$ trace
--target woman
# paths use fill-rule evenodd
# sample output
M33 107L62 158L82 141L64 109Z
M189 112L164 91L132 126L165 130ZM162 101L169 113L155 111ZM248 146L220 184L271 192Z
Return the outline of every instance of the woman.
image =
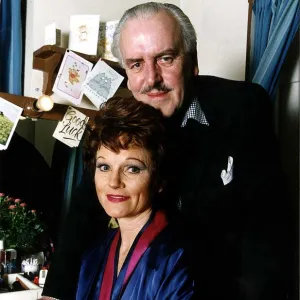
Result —
M128 99L113 98L109 100L102 106L96 119L96 124L89 137L88 144L88 157L95 170L94 175L96 191L101 205L109 216L116 219L119 227L115 229L109 229L106 237L100 237L90 250L84 254L80 273L76 299L80 300L87 299L191 299L194 292L194 282L189 272L186 260L186 253L180 245L178 237L168 222L166 214L162 209L163 197L163 159L166 149L166 138L163 123L163 117L159 111L147 105L132 98Z

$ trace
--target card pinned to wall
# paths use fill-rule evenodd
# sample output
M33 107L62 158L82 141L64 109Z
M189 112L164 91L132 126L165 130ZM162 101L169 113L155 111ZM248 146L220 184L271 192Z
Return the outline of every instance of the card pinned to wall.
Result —
M6 150L14 133L15 129L17 125L23 110L19 106L15 105L8 101L0 97L0 150Z
M117 72L103 61L99 60L92 70L88 75L85 82L83 83L82 88L84 93L91 101L98 109L100 107L101 103L105 102L114 95L124 78Z
M82 85L92 68L93 64L71 51L67 49L62 62L52 90L54 93L76 105L80 105L83 96Z
M89 119L90 118L74 108L69 106L64 116L63 120L59 122L53 134L53 137L62 142L70 147L78 147L81 140L87 124Z
M100 15L71 15L70 18L70 26L69 45L69 49L82 53L90 55L97 55L97 48L99 31L100 19Z

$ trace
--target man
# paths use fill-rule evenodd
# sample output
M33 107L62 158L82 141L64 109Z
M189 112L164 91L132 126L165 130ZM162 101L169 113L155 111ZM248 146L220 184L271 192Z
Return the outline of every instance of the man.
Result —
M174 150L175 162L171 167L182 170L182 176L172 179L172 188L170 192L182 216L190 222L188 230L184 230L192 252L191 258L197 275L197 290L199 299L231 299L268 300L285 299L288 295L287 281L283 279L289 270L284 268L286 216L284 200L281 187L283 186L273 130L271 107L267 94L259 85L243 82L239 82L208 76L198 76L197 47L195 30L189 20L178 7L171 4L153 3L146 3L134 7L124 13L115 32L112 51L126 71L128 78L128 87L136 98L161 110L170 122L170 129L179 142ZM54 280L60 255L60 262L71 267L75 278L79 268L78 258L84 247L74 251L66 245L62 244L63 252L57 254L57 259L50 270L44 291L44 295L52 295L61 299L72 299L72 294L76 288L75 283L63 290L63 285L55 292ZM76 210L85 205L92 205L81 202L79 206L70 212L68 239L72 241L71 226L85 228L85 233L89 235L91 226L75 223L71 224L71 218L76 219ZM92 236L88 236L84 243L92 240ZM73 208L80 202L75 200Z

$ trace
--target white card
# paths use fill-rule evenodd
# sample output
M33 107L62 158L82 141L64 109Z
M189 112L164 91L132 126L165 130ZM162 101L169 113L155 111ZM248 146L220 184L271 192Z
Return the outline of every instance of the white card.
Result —
M69 106L64 116L63 120L59 122L53 134L53 137L62 142L70 147L78 147L88 122L89 117L88 117L79 111L74 108Z
M23 109L16 105L0 97L0 150L6 150L9 145L11 139L13 135L18 122L23 110Z
M99 31L100 19L100 15L71 15L70 18L70 28L69 45L69 49L75 51L91 55L97 55L97 48Z
M117 72L103 61L99 60L92 70L88 75L85 82L83 83L82 88L84 93L98 109L101 103L105 102L114 95L124 78Z
M66 51L53 87L52 91L60 96L76 105L80 104L83 96L82 85L92 68L93 64L71 51L67 49Z
M119 20L114 20L116 21L100 22L99 34L98 47L98 56L105 59L115 61L119 61L113 55L111 51L111 47L113 40L113 35L117 26L119 22Z
M56 28L56 23L54 22L45 27L45 45L55 45L60 46L61 42L61 32L60 30Z

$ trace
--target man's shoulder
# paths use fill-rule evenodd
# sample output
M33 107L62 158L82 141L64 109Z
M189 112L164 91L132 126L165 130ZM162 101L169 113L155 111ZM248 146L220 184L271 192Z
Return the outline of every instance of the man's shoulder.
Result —
M195 85L194 85L197 98L204 112L213 108L213 107L217 110L230 110L234 111L242 109L243 110L259 106L263 109L269 109L271 102L269 97L265 89L259 85L255 83L244 81L240 81L222 78L220 77L199 75L195 77Z
M196 88L202 89L205 91L213 92L214 91L218 91L220 88L222 92L227 91L228 91L234 94L234 93L238 93L247 91L260 92L266 94L266 92L264 88L258 84L251 82L240 80L234 80L220 77L205 75L199 75L195 77L195 83Z

